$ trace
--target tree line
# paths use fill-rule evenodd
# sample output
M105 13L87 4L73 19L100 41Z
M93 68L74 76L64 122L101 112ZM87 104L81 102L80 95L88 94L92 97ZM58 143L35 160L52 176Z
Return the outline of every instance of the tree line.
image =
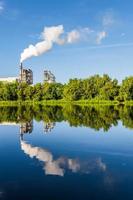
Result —
M70 79L68 83L67 84L55 83L38 83L32 86L25 83L18 83L16 82L12 83L8 83L0 82L0 101L14 101L18 100L22 101L31 100L37 101L50 100L56 100L63 99L68 101L87 100L108 100L112 101L115 100L120 101L124 101L133 100L133 76L127 77L123 80L121 84L119 84L117 79L113 79L111 78L106 74L102 76L98 75L95 75L85 79Z

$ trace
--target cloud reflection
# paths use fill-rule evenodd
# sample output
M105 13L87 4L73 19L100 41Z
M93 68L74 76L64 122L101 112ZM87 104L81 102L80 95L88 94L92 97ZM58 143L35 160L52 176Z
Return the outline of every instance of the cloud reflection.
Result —
M80 172L81 173L90 173L97 170L102 171L106 171L106 167L105 163L102 162L101 158L92 159L86 160L75 159L64 157L62 156L56 159L54 159L53 154L47 150L39 147L34 147L30 144L26 143L26 142L22 140L20 141L21 145L21 148L24 152L26 154L31 158L35 157L35 158L44 163L44 167L43 168L45 172L46 175L53 175L64 176L66 170L69 170L73 172L74 173Z

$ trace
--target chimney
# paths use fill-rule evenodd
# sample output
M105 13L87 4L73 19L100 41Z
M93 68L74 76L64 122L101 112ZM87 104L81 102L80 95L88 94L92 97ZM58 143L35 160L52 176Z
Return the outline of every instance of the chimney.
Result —
M22 82L22 76L23 66L21 61L20 66L20 82Z

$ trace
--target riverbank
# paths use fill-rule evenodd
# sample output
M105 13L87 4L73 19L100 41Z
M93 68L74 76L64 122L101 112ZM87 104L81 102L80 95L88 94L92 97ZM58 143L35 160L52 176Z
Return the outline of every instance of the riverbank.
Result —
M68 104L71 105L79 105L83 106L96 105L129 105L133 106L133 101L126 101L122 102L116 101L98 100L85 100L73 101L57 100L46 100L44 101L0 101L0 106L13 106L30 105L49 105L53 106L64 105Z

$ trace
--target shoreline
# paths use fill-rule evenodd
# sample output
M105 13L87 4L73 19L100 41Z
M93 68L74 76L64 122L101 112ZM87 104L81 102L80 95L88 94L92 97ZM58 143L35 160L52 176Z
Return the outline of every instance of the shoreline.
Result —
M30 106L39 105L51 105L55 106L58 105L56 106L65 105L76 105L83 106L100 105L106 105L110 106L117 105L129 105L133 106L133 101L127 101L121 102L117 101L101 100L83 100L73 101L57 100L49 100L37 101L33 101L29 100L31 101L0 101L0 106L19 106L23 105L21 106L32 105Z

